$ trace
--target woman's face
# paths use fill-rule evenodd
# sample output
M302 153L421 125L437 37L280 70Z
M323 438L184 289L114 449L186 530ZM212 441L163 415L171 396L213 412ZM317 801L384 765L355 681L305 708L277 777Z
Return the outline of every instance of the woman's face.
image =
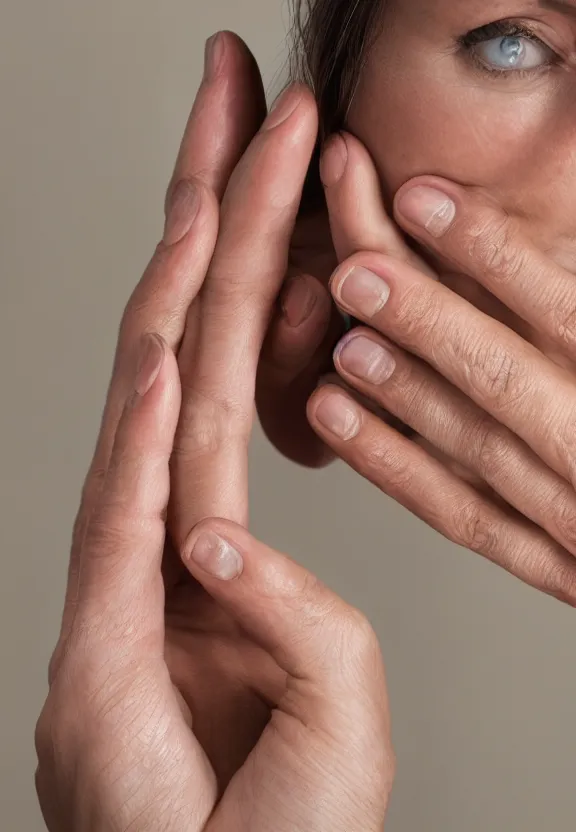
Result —
M541 245L555 260L576 273L576 0L386 0L383 29L368 58L350 114L349 127L371 150L388 194L392 194L407 180L420 174L434 174L486 191L525 225L532 240Z

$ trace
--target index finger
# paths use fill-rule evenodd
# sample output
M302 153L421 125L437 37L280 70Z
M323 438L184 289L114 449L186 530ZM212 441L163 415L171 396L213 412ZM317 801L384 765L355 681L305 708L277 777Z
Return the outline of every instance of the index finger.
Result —
M254 57L244 42L232 32L219 32L206 43L205 74L186 127L166 197L166 209L169 205L173 192L179 181L197 177L211 188L221 200L234 168L260 126L266 114L266 100L261 75Z
M397 194L395 204L396 216L403 227L454 268L475 279L521 318L570 354L576 353L576 293L574 276L537 248L522 232L517 221L497 205L479 194L437 177L420 177L404 185Z

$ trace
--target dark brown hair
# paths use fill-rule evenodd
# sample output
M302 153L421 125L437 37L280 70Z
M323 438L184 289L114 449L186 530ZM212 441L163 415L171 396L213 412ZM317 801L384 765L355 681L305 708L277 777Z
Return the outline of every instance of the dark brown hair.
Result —
M322 144L329 135L344 128L362 66L372 37L377 34L376 23L384 0L291 0L294 19L293 29L294 37L291 71L291 79L305 82L313 90L318 104L320 120L318 142L304 189L302 208L304 212L316 210L324 202L324 194L319 175L319 158Z
M292 77L306 82L314 91L319 107L321 140L331 133L343 129L370 40L375 33L377 19L381 11L382 0L292 0L294 11L295 50L293 58Z

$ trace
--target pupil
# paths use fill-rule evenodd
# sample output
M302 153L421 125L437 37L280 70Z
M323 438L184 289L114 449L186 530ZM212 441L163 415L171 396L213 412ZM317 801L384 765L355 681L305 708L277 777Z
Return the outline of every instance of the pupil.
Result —
M509 65L514 65L522 55L523 47L521 39L517 37L507 37L502 40L500 48L506 60Z

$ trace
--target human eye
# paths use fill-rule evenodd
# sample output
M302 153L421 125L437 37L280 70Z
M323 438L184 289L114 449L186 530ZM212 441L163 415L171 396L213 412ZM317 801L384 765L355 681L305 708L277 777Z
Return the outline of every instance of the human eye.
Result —
M551 67L559 61L559 56L528 28L511 21L499 21L471 31L460 39L461 47L480 69L492 74L531 73Z

